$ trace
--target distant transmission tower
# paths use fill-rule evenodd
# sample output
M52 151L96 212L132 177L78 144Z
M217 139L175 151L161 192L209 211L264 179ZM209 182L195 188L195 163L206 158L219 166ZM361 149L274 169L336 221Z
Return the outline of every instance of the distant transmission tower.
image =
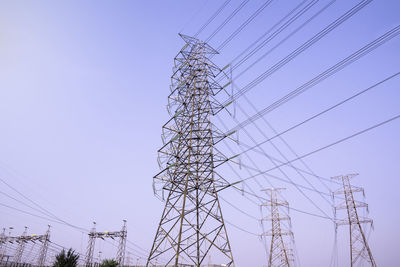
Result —
M162 184L162 193L167 192L165 205L146 266L155 266L158 258L165 263L161 266L201 266L209 253L224 266L235 266L218 196L218 192L230 185L214 171L217 166L228 160L213 146L227 136L217 132L211 121L211 117L224 108L215 98L218 93L230 84L228 80L225 86L220 86L216 81L217 76L227 78L223 71L211 62L207 57L218 52L207 44L197 39L184 35L180 35L186 43L174 60L175 65L173 71L171 93L168 98L169 103L168 108L172 117L163 127L163 139L164 145L159 151L159 162L163 170L154 177L155 185ZM171 108L174 107L173 114Z
M48 225L48 229L46 233L42 238L42 244L39 255L37 266L42 267L46 266L45 265L48 248L50 241L50 225Z
M271 188L263 190L267 193L267 198L269 201L263 204L264 207L269 207L270 210L268 215L262 218L262 222L270 222L270 230L262 234L263 237L271 236L269 256L268 259L268 267L286 267L293 266L294 257L291 246L293 242L293 234L291 230L290 218L288 215L288 201L283 201L278 199L278 193L285 189L279 188ZM288 225L285 225L284 221L288 221ZM282 211L287 208L286 212Z
M17 249L13 258L13 262L16 264L17 264L21 263L21 259L24 251L26 242L24 239L27 235L27 231L28 227L25 226L25 229L21 236L17 239L18 245Z
M7 241L6 230L6 228L3 228L3 232L0 235L0 263L2 263L3 256L5 253L4 251L6 250L6 246L5 245Z
M336 206L334 210L347 209L347 219L339 220L337 221L336 225L349 225L350 235L350 251L351 267L355 266L363 261L368 263L371 267L376 267L376 264L368 244L367 239L361 225L367 223L372 225L373 221L370 219L360 217L357 208L366 208L368 211L368 206L366 203L355 200L354 193L361 192L364 194L364 188L356 187L350 184L350 179L358 175L359 174L350 174L348 175L343 175L334 177L332 178L341 181L343 185L343 189L337 190L333 195L344 195L344 202Z
M94 221L91 231L88 235L89 235L89 239L86 256L85 265L87 267L93 267L93 259L95 244L95 240L98 238L104 239L107 238L115 239L113 238L119 238L119 242L116 260L120 266L124 266L125 254L126 246L127 232L126 220L123 220L124 223L121 231L108 232L96 232L96 224Z

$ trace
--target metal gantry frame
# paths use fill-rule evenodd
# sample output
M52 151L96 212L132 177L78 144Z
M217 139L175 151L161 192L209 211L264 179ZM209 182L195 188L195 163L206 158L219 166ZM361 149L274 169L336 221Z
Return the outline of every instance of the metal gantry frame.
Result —
M262 204L262 207L270 208L266 215L262 219L262 223L265 223L269 230L261 234L262 237L271 237L269 248L268 263L268 267L289 267L293 266L294 259L293 250L293 244L294 238L293 233L291 230L291 220L288 214L289 210L289 206L287 201L281 200L278 197L278 193L285 189L281 188L270 188L262 190L266 192L268 202ZM288 225L283 224L284 221L288 221Z
M115 259L119 266L124 266L125 255L126 247L127 233L127 229L126 220L123 220L123 226L121 231L105 232L96 232L96 222L93 222L93 226L89 234L88 233L89 238L86 256L85 263L86 267L93 267L93 260L95 245L95 240L100 238L100 239L104 240L108 238L113 239L113 240L117 238L119 239L118 249L117 254Z
M48 248L50 241L50 226L49 224L48 229L44 235L28 235L27 233L28 227L25 227L24 231L21 236L5 236L5 228L3 228L3 232L0 237L0 258L1 262L2 262L6 252L6 243L17 243L18 245L14 255L13 254L12 260L7 259L8 261L13 263L13 264L17 265L22 263L22 258L24 254L25 247L28 242L36 243L38 241L42 243L38 256L37 265L39 267L44 267L47 258L47 254Z
M217 94L230 84L229 78L223 71L210 61L209 57L218 52L204 42L192 37L180 34L182 38L186 43L175 58L171 86L171 93L168 98L168 108L171 118L162 128L162 138L164 145L159 151L159 163L162 170L154 178L154 188L156 192L166 192L165 206L147 262L146 266L202 266L210 253L224 266L234 267L233 256L224 221L218 196L218 192L229 186L228 182L215 172L215 168L228 160L214 145L228 136L218 131L211 121L213 115L225 108L217 99ZM222 87L216 80L225 81Z

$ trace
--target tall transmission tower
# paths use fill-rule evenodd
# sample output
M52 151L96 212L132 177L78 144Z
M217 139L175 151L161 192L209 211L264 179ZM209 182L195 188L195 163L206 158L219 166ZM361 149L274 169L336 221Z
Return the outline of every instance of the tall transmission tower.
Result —
M88 234L89 238L87 250L85 264L86 267L93 267L93 259L95 244L95 240L98 238L104 239L109 238L114 239L119 237L119 242L116 260L119 266L124 266L125 254L126 247L127 231L126 220L123 220L123 226L121 231L108 232L109 231L103 232L96 232L96 223L94 222L90 233Z
M263 190L267 193L268 202L261 205L264 207L269 207L269 214L262 218L262 222L270 222L270 230L262 234L262 237L266 237L270 236L271 238L269 250L268 267L288 267L293 266L294 258L291 246L293 242L293 233L290 228L291 228L290 217L288 216L288 202L278 199L278 193L283 190L283 188L271 188ZM284 221L287 221L289 225L285 225ZM282 209L287 209L286 212Z
M28 227L25 226L25 229L21 236L15 240L18 242L18 246L14 255L13 260L14 263L17 264L21 263L21 259L25 248L26 241L24 240L27 235L27 231Z
M169 103L168 110L172 117L163 127L163 146L159 151L159 161L162 171L155 176L153 185L156 192L156 185L161 185L162 194L167 193L164 209L147 262L146 266L156 266L157 258L164 262L161 266L201 266L209 253L224 266L235 266L217 192L229 186L228 182L215 172L215 168L228 160L216 149L215 144L227 136L219 133L211 121L211 117L224 108L216 99L216 95L228 85L228 80L225 86L221 86L214 80L218 77L228 78L223 71L226 67L221 70L207 58L211 55L219 53L203 41L184 35L180 35L186 43L175 58L172 78L171 93L168 98Z
M40 267L44 267L45 265L48 248L50 241L50 225L48 225L48 229L41 241L42 241L42 245L40 251L38 260L37 265Z
M363 188L351 185L350 179L358 175L359 174L351 174L338 176L332 178L342 182L343 188L334 192L334 195L344 195L344 201L335 207L335 210L347 210L347 218L345 219L337 220L336 225L349 225L350 237L350 253L351 267L355 266L363 261L368 263L371 267L377 267L371 251L365 234L363 229L362 224L369 224L373 227L373 221L368 218L364 218L359 215L358 208L366 208L368 212L368 206L366 203L355 200L354 195L355 193L360 192L365 195Z

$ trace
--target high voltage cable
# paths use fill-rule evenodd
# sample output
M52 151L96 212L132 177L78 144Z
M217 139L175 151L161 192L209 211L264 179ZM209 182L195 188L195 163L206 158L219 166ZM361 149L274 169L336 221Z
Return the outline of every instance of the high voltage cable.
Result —
M217 10L206 22L198 31L194 36L195 37L197 37L204 29L205 28L215 19L226 6L231 0L226 0Z
M189 18L180 31L181 34L183 31L190 22L194 20L194 18L198 16L200 12L204 9L204 7L208 4L209 0L206 0L202 6Z
M11 196L5 193L0 191L0 193L4 194L20 203L24 204L26 206L39 212L49 217L44 217L15 207L2 203L0 203L0 205L20 212L25 214L39 218L45 220L71 227L82 232L82 231L87 233L90 231L89 230L69 223L59 218L54 215L53 219L48 215L42 211L39 210L19 200L18 200ZM35 202L24 195L15 188L10 185L1 178L0 177L0 181L1 181L14 191L26 199L38 206L43 210L47 211L47 210L39 205ZM137 245L136 246L147 252L146 250ZM126 240L132 244L134 244L131 240Z
M268 106L251 117L240 123L230 130L229 132L239 130L270 112L299 95L341 70L350 64L356 61L382 45L396 36L400 33L400 25L387 32L383 35L368 44L326 70L286 95ZM244 91L240 92L244 94Z
M330 24L317 34L303 44L277 63L260 75L255 79L242 88L237 92L228 100L222 104L227 104L234 99L236 99L253 88L282 67L291 61L322 38L340 25L353 16L364 7L373 0L364 0L358 4L348 11L346 13Z
M207 44L225 25L244 7L249 1L249 0L245 0L227 17L217 28L205 41Z
M296 161L302 158L304 158L336 145L355 137L386 124L400 118L400 114L398 115L393 117L389 119L379 123L346 137L338 140L334 142L322 147L302 155L302 156L298 157L286 162L279 165L273 168L263 171L260 173L235 182L234 184L251 179L260 175L264 173L266 173L278 168L286 165Z
M332 206L332 202L326 199L326 197L319 192L314 186L311 182L309 182L307 178L291 164L289 166L293 168L297 173L300 176L306 181L308 185L312 187L312 189L319 193L322 198ZM272 142L270 142L270 143L274 148L281 156L284 160L288 160L287 158L276 145ZM257 124L253 122L253 124L264 138L268 138L264 131L261 130ZM243 114L247 117L249 117L249 116L241 106L238 102L237 105ZM260 149L267 158L271 160L271 158L262 148ZM246 98L251 107L256 110L256 109L252 103ZM292 182L293 183L292 179L288 179ZM254 140L253 143L257 144ZM268 124L266 121L265 122Z
M273 40L293 23L301 17L315 5L320 0L313 0L305 6L300 10L265 39L248 53L236 63L232 65L232 69L235 69L239 67L261 49ZM238 74L235 78L236 79L242 75L246 72L253 66L270 53L275 49L281 45L290 38L296 33L302 29L309 23L316 18L330 6L336 1L334 0L327 4L298 27L290 33L283 39L277 44L267 52L265 53L249 66L244 70ZM265 33L254 43L247 48L232 61L233 62L239 58L245 53L256 43L263 38L272 31L275 27L281 23L280 21L272 27Z
M353 95L318 113L287 129L261 142L256 145L252 146L250 146L242 142L240 143L248 148L242 153L246 153L250 151L253 151L261 153L263 153L259 151L254 149L282 135L287 133L300 126L305 124L310 121L336 108L344 104L369 91L390 80L394 78L400 74L400 72L398 72L380 81L365 89L360 91Z
M261 40L275 28L288 18L291 15L299 8L305 3L309 0L304 0L295 7L288 13L270 28L262 35L249 46L238 55L232 60L231 59L231 64L241 57L242 56Z
M270 160L273 165L277 167L277 168L287 180L291 182L294 187L315 207L323 214L328 217L329 217L322 208L319 207L308 195L304 193L302 189L298 187L288 175L270 158L268 154L267 155L261 146L260 149L261 150L262 150L266 157ZM244 133L251 139L254 144L258 144L257 143L254 139L248 132L246 129L243 129ZM254 161L249 157L248 158L253 165L257 168L258 168ZM226 128L227 128L223 121L221 120L220 119L221 124ZM237 121L236 118L233 117L234 120ZM247 154L244 155L248 156Z
M29 207L29 208L41 213L46 216L48 216L48 214L39 209L36 208L31 206L20 200L4 192L0 191L0 194L2 194L15 201L25 206Z
M220 51L237 35L252 21L268 6L275 0L268 0L260 7L245 21L227 38L224 42L220 44L216 50L219 51Z
M27 197L12 186L6 182L1 178L0 179L1 183L2 182L11 189L24 198L48 214L48 216L53 218L71 227L81 230L87 231L87 230L81 227L73 225L59 218L52 213L47 210L29 198Z
M225 218L225 222L228 224L241 231L249 234L252 235L256 236L260 236L259 234L249 231L230 222L229 220L228 222Z
M292 207L294 206L288 206L289 210L291 210L308 215L321 218L327 219L332 221L332 218L328 216L328 217L321 215L306 211L296 208ZM260 200L262 202L260 203L266 202L270 201L269 200L256 194L242 190L236 188L236 187L232 187L238 191L242 191L244 193L252 196ZM245 182L244 180L243 182Z

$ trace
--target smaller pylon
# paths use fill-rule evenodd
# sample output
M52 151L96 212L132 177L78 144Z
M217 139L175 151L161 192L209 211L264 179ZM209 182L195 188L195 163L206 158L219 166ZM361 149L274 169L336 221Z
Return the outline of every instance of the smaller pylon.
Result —
M344 175L333 177L331 178L341 181L344 187L334 192L333 195L344 195L344 201L335 207L335 211L343 209L347 210L347 219L336 220L336 227L340 225L349 225L350 235L350 255L351 267L355 266L363 261L368 263L372 267L377 267L371 251L369 247L368 242L363 229L362 224L370 224L373 228L373 223L372 219L360 217L357 208L366 208L368 212L368 206L366 203L355 200L353 193L362 192L364 196L364 188L352 186L349 180L359 174L350 174L348 175Z
M118 262L119 266L124 266L125 255L126 245L127 235L127 231L126 220L123 220L123 224L124 223L121 231L120 232L119 239L120 237L119 242L118 249L116 261Z
M89 239L86 256L85 262L85 266L87 267L91 267L93 263L93 257L95 245L95 240L96 226L96 222L93 222L93 226L89 234Z
M22 256L24 251L26 242L23 238L27 236L27 231L28 227L25 226L25 229L21 237L17 240L18 244L18 246L14 256L13 259L14 264L18 264L21 263Z
M45 235L43 236L41 249L40 250L38 261L38 266L40 267L44 267L45 265L47 254L49 244L50 240L50 225L48 225L48 230L47 230Z
M289 206L287 201L279 200L278 193L285 189L281 188L271 188L263 190L267 193L269 201L261 205L263 207L270 207L269 215L262 218L262 222L266 221L271 222L270 230L261 234L262 237L271 236L269 257L268 258L268 267L289 267L293 266L294 260L293 251L291 247L294 240L293 233L291 230L291 221L287 211ZM281 222L288 221L288 226Z
M3 257L3 253L4 255L3 249L5 248L5 244L7 240L6 233L5 235L6 229L7 228L3 228L3 230L1 234L0 235L0 264Z

